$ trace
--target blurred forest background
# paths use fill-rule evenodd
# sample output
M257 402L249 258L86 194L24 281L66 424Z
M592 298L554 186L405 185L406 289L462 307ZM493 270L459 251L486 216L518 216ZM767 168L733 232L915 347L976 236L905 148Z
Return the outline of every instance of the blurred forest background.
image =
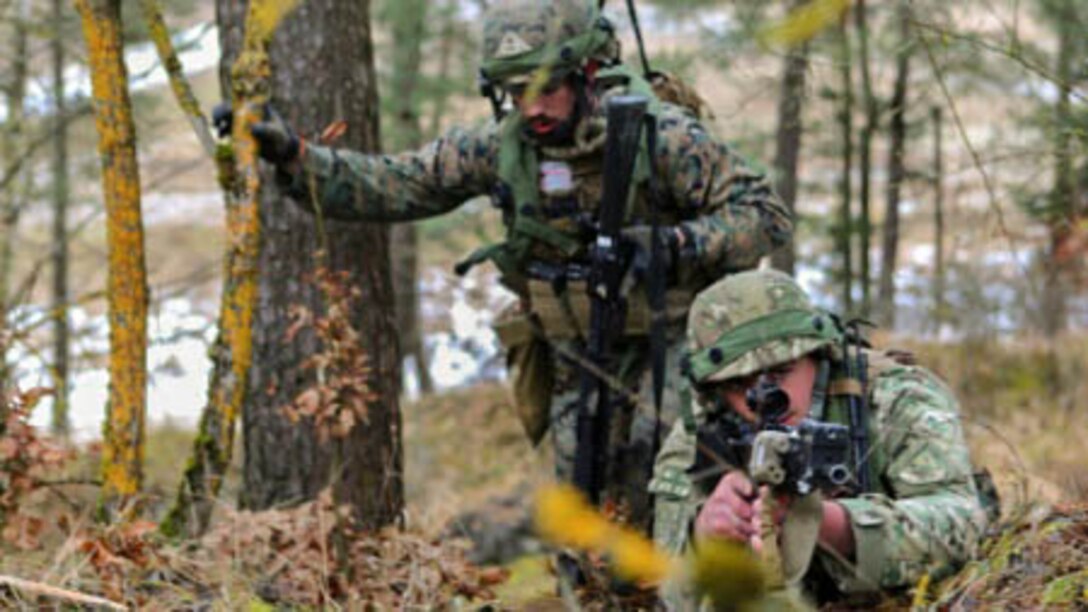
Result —
M419 146L453 125L489 120L489 105L475 90L483 0L359 0L348 9L331 0L305 0L262 40L256 1L169 0L59 0L0 0L0 349L0 383L8 400L0 413L0 519L4 539L0 573L131 604L219 600L230 606L259 601L311 604L355 598L425 606L454 597L512 602L550 591L524 511L533 488L549 479L548 446L529 447L504 390L505 364L489 323L510 300L489 268L454 276L452 262L503 235L498 212L483 198L439 218L391 227L314 222L267 188L247 191L221 176L225 151L210 140L206 117L233 78L236 101L270 99L307 138L338 120L348 124L340 145L391 152ZM1088 435L1088 269L1088 4L1077 0L865 0L826 2L806 33L775 29L802 1L643 0L638 6L652 66L691 83L706 99L715 133L769 172L798 218L795 243L768 263L794 273L822 306L877 322L877 345L909 348L950 383L961 399L976 461L993 471L1007 510L1088 500L1082 442ZM366 559L382 579L338 581L326 567L329 541L338 559ZM606 3L630 64L638 66L636 45L623 3ZM407 530L366 541L335 536L344 520L369 531L396 524ZM159 533L201 542L199 554L154 544ZM108 90L114 115L96 120L92 101ZM268 70L230 71L238 57L262 58ZM239 145L241 176L258 179ZM354 508L347 518L331 512L333 498ZM111 52L128 67L107 76ZM226 550L231 571L213 570ZM29 597L9 583L3 597Z

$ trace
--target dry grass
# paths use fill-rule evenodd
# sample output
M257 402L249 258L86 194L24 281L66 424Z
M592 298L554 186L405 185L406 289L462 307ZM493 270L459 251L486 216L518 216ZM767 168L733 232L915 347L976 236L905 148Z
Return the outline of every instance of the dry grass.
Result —
M526 482L533 488L551 477L551 444L545 439L537 449L532 448L524 435L505 387L496 383L425 398L419 402L404 407L406 463L405 476L409 523L426 533L436 533L443 529L453 517L467 510L480 507L492 496L510 493Z
M1086 435L1083 371L1088 360L1088 341L1072 337L1053 345L1033 341L955 346L914 344L911 348L946 379L961 398L976 463L992 469L1003 496L1004 530L990 538L978 560L956 579L930 588L928 596L968 607L1038 607L1043 602L1080 602L1088 582L1082 568L1088 566L1088 514L1084 510L1088 480L1083 474L1081 441ZM93 528L90 519L95 489L84 484L48 488L31 500L47 523L40 550L24 551L5 547L0 572L94 594L114 593L129 601L173 605L253 606L288 595L298 602L320 602L350 587L323 569L322 541L309 526L331 510L311 505L292 515L237 514L228 493L217 516L218 534L203 542L165 548L148 532ZM361 540L354 545L360 567L379 568L424 593L455 597L460 591L485 593L487 584L503 576L478 572L463 561L463 544L436 539L455 517L500 495L532 490L552 477L549 443L535 450L526 441L502 384L482 386L427 398L404 406L408 532L403 539ZM190 443L188 432L173 427L151 433L148 507L153 513L171 493ZM277 555L305 554L308 561L273 588L264 571ZM551 576L534 561L526 586L515 565L514 584L535 596L550 589ZM87 477L98 463L92 448L66 476ZM5 603L30 608L41 602L7 591ZM397 592L380 591L387 601L399 601ZM251 544L235 546L241 534ZM116 573L101 574L112 563ZM239 524L254 526L243 534Z
M1002 495L1005 509L1037 503L1088 501L1088 478L1083 470L1084 452L1081 441L1088 439L1088 381L1084 375L1088 368L1088 340L1082 336L1071 336L1054 343L1028 339L1012 342L969 343L957 345L916 344L909 347L918 352L920 361L935 370L947 381L961 401L968 437L976 464L991 469Z

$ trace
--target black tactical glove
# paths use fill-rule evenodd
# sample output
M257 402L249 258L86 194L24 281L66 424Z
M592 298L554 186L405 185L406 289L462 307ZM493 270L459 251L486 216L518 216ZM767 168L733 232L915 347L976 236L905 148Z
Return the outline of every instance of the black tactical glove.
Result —
M301 141L278 113L267 103L263 108L263 119L254 123L250 129L258 145L258 153L261 158L277 166L283 166L296 160L299 156L302 148ZM212 121L220 139L230 135L233 128L233 111L228 102L221 102L213 108Z
M644 281L649 273L652 256L652 239L654 230L653 226L640 224L631 226L621 230L623 241L629 248L629 274L633 274L634 278L639 281ZM664 274L668 277L672 276L673 269L680 255L681 231L678 226L667 225L656 227L659 244L659 273Z

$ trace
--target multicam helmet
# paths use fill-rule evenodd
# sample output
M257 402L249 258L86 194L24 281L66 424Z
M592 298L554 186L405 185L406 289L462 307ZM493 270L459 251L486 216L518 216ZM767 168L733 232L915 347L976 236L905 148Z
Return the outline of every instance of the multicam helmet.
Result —
M808 297L791 277L776 270L755 270L726 277L704 290L696 297L690 310L688 324L688 376L696 384L724 381L731 378L744 376L791 361L840 339L839 328L829 315L814 307Z
M499 0L489 7L484 17L482 77L490 82L501 85L530 82L536 69L547 68L551 74L563 74L579 68L586 60L596 57L608 58L615 53L615 40L610 23L600 15L594 0Z

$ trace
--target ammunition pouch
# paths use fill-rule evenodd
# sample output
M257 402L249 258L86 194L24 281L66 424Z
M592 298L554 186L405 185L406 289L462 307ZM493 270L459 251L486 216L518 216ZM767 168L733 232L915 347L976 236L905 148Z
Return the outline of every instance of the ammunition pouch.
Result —
M535 446L542 440L550 425L550 404L555 381L555 364L551 347L540 331L540 325L531 314L521 313L519 305L515 305L495 318L494 329L506 352L507 367L511 377L511 390L516 412L531 443Z
M528 284L529 300L533 314L537 317L547 338L562 339L588 338L590 319L590 298L587 293L586 282L582 280L567 281L563 294L557 294L552 284L546 281L530 280ZM624 336L647 336L651 331L652 313L643 290L636 290L629 294L624 329ZM692 292L680 289L671 289L665 293L665 318L669 327L681 328L693 297Z
M507 364L511 377L511 388L517 413L527 435L535 446L548 430L550 420L550 406L556 376L554 354L548 340L585 339L589 334L590 301L584 280L567 280L565 290L560 294L556 293L553 283L542 280L528 280L528 299L522 302L531 308L528 312L521 304L516 304L497 316L493 328L507 355ZM629 297L624 336L647 336L651 328L651 311L643 291L635 291ZM681 329L691 301L691 292L677 289L666 292L666 319L670 328Z

